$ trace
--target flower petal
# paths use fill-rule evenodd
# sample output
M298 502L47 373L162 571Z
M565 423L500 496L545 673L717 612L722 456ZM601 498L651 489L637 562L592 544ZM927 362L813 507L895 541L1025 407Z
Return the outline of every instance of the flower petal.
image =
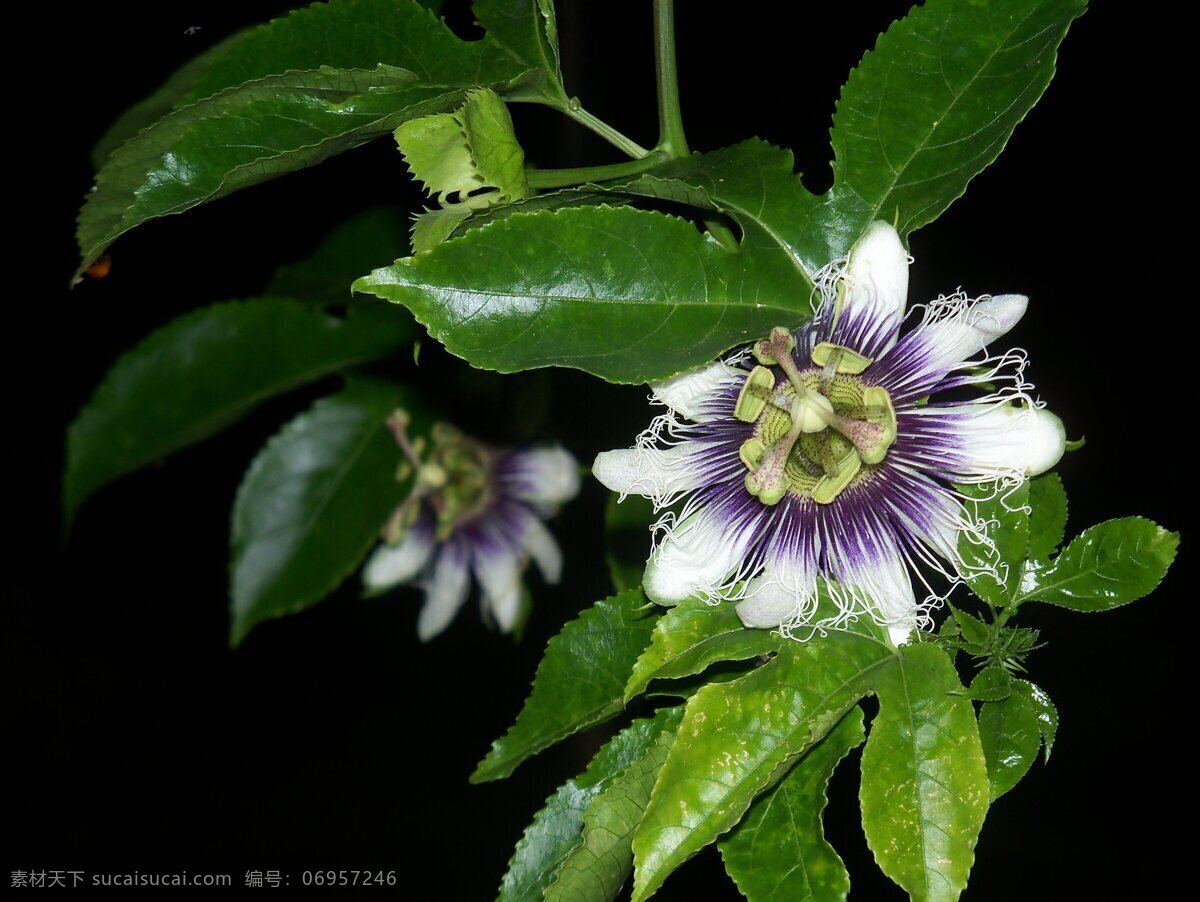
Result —
M816 601L816 578L814 570L789 559L769 563L763 573L748 582L746 598L737 605L736 611L743 624L750 628L774 628L787 621L805 619L804 614L812 612Z
M381 543L369 557L362 573L363 586L371 592L381 592L411 580L417 576L428 562L434 541L433 533L427 522L419 520L402 537L396 545Z
M893 643L898 646L907 642L922 616L920 607L916 601L906 563L900 554L883 554L844 574L840 588L853 594L879 623L886 625Z
M699 449L694 443L685 442L665 448L645 448L639 447L602 452L596 456L593 466L593 472L597 479L609 489L622 495L635 494L654 499L657 504L667 503L674 495L698 488L706 482L704 470L697 465L696 454Z
M672 605L694 596L717 597L731 581L728 577L742 566L747 549L755 536L752 528L727 528L727 524L709 508L702 508L689 516L669 532L652 554L644 572L643 585L647 597L660 604Z
M897 233L889 223L877 221L870 224L851 250L842 276L846 294L830 339L870 357L878 357L894 345L907 303L909 258Z
M531 517L522 540L522 545L536 563L545 581L550 584L557 584L561 578L563 562L561 550L555 538L540 520Z
M746 379L746 371L719 361L690 369L664 380L649 384L655 399L664 404L680 416L700 422L713 418L713 414L705 410L707 402L719 396L724 388L734 384L739 384Z
M1016 325L1027 309L1028 297L1012 294L970 300L959 297L931 304L922 323L904 337L872 371L873 378L892 392L895 399L926 393L949 372L977 354Z
M574 498L580 487L579 462L562 447L550 447L524 449L512 452L504 463L502 477L509 483L512 494L541 508L552 509Z
M510 632L515 624L520 609L522 561L515 550L504 546L497 546L487 549L476 549L473 558L472 567L481 586L483 604L491 613L502 632Z
M426 586L426 597L418 618L417 630L420 641L428 641L445 629L453 619L466 600L470 586L467 553L457 541L441 545L435 561L431 576Z
M934 468L946 479L963 482L985 482L1016 475L1027 477L1036 476L1054 466L1065 451L1065 429L1061 420L1050 411L1027 405L1019 407L1007 403L978 402L970 404L937 406L909 410L906 415L917 426L912 430L914 441L902 452L915 463L928 469Z

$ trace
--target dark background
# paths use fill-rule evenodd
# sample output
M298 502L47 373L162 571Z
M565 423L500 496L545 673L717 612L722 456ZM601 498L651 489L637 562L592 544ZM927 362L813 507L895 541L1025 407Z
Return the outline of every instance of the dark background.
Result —
M220 872L318 868L396 869L421 898L485 899L492 894L519 833L554 785L579 771L603 735L599 730L545 754L504 783L470 788L465 777L517 712L547 637L608 589L599 547L603 493L591 483L556 526L567 552L567 578L557 591L539 587L524 644L488 633L471 605L444 636L424 647L414 639L415 592L362 603L351 587L306 614L261 626L236 653L226 648L226 524L237 480L262 440L333 383L273 404L227 434L105 490L83 509L68 547L61 546L57 496L64 428L115 357L151 329L198 305L260 291L274 265L307 252L330 222L372 202L411 204L417 197L387 140L175 219L152 224L116 244L111 278L65 290L74 262L73 215L90 182L89 148L111 119L185 60L237 28L288 9L288 2L192 2L146 11L142 4L110 3L79 19L44 3L32 31L59 86L52 91L9 85L10 139L21 155L6 171L21 199L8 241L8 350L5 509L9 526L4 657L9 674L6 868ZM1185 186L1166 162L1171 53L1145 5L1108 3L1088 13L1066 38L1055 82L1001 157L941 220L912 237L914 301L953 289L1030 294L1030 312L1011 338L1029 350L1039 391L1089 445L1060 466L1072 498L1071 531L1110 517L1139 513L1186 532L1194 403L1184 372L1197 328L1183 225L1170 221ZM1192 622L1189 533L1174 571L1151 599L1093 618L1030 606L1028 620L1051 642L1028 666L1063 714L1055 754L989 813L967 897L975 900L1158 897L1162 878L1182 865L1179 811L1193 788L1181 661ZM693 149L712 149L754 134L793 148L813 190L829 185L827 126L844 75L906 3L816 4L785 14L771 4L679 5L679 37L684 116ZM649 146L655 130L649 2L559 3L568 88L591 110ZM508 386L552 389L544 430L562 435L581 459L628 442L649 417L642 394L566 372L515 377ZM827 820L830 837L849 865L859 900L901 897L874 867L856 819L856 757L836 775ZM532 159L545 166L616 160L610 148L552 112L520 108L516 125ZM710 849L669 880L661 898L736 898ZM428 341L421 371L457 368ZM509 410L499 408L481 428L500 441Z

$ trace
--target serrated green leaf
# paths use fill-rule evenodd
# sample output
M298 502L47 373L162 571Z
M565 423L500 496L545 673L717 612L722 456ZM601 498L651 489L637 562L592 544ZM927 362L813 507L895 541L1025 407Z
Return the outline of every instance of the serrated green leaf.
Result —
M532 690L513 726L498 740L470 778L475 783L506 778L521 762L573 733L614 716L624 708L623 691L629 671L650 638L657 616L646 608L646 599L639 589L627 591L594 604L551 639L534 678Z
M713 663L745 660L774 652L783 643L790 641L769 630L746 628L737 616L734 605L729 603L711 605L700 599L689 599L669 609L657 622L649 645L637 660L625 689L626 701L641 693L654 679L676 679L700 673Z
M631 208L582 207L510 217L417 256L401 260L355 282L355 289L406 305L451 352L480 367L506 372L549 366L576 367L611 381L637 383L663 377L709 360L735 344L765 335L774 325L792 325L804 318L796 305L800 300L786 290L791 281L781 258L729 252L681 219Z
M970 614L950 605L951 614L958 624L961 636L968 642L980 645L986 645L991 639L991 630L988 624Z
M120 357L69 429L63 498L66 521L92 492L117 478L220 431L269 398L335 372L396 352L412 339L414 325L385 308L360 308L345 318L332 316L292 301L269 298L219 304L186 314L151 334L133 350Z
M986 537L986 543L971 533L963 532L959 540L959 552L968 584L975 593L993 605L1002 606L1010 604L1019 590L1029 547L1029 485L1027 481L1014 488L1006 488L998 483L956 486L965 497L964 505L966 514Z
M1011 674L1005 667L997 665L991 665L980 670L972 681L969 690L962 694L976 701L997 702L1008 698L1012 693L1013 678Z
M318 401L310 410L296 417L265 445L249 468L238 491L232 519L231 550L232 644L237 645L258 622L296 612L319 602L359 565L391 513L404 495L395 475L399 454L385 420L398 405L413 410L413 399L398 385L356 378L342 392Z
M934 902L957 899L964 888L974 859L974 849L990 801L988 776L972 703L961 696L962 688L951 661L941 649L928 643L906 646L875 674L880 707L863 753L860 798L864 830L870 848L883 872L908 892L914 902Z
M1028 681L1014 681L1014 688L1027 694L1038 715L1038 719L1044 745L1044 760L1048 762L1056 736L1059 723L1059 715L1056 707L1046 692L1036 685Z
M856 706L788 772L773 790L757 799L736 829L718 844L727 870L743 895L753 902L826 902L845 899L850 889L850 879L842 860L824 837L822 815L827 802L826 787L838 763L865 739L862 710Z
M408 219L404 208L392 206L371 208L336 225L323 237L313 253L305 258L277 269L268 285L267 294L293 298L317 304L345 304L351 301L350 285L364 270L387 262L408 252Z
M1013 691L1003 700L983 703L978 719L979 734L986 761L993 802L1014 787L1028 772L1042 744L1041 726L1037 710L1027 691Z
M193 89L197 83L225 53L248 34L244 29L220 41L173 72L159 88L120 115L97 142L92 152L92 162L95 169L100 169L114 151L124 142L172 111Z
M333 0L309 5L253 29L233 52L224 55L195 85L186 100L190 103L251 81L289 72L327 67L346 69L372 69L380 63L409 70L428 83L475 85L529 78L542 64L542 51L537 45L545 34L545 20L536 0L488 0L474 4L478 19L492 33L477 41L462 41L423 4L404 0Z
M315 163L392 131L405 120L449 108L462 101L464 87L422 83L407 70L382 66L372 70L319 69L273 76L237 87L175 111L121 146L104 166L78 217L77 234L84 269L121 235L153 219L182 212L246 187Z
M1049 473L1036 478L1030 483L1029 500L1031 511L1029 518L1029 560L1036 562L1046 562L1060 547L1064 539L1068 510L1068 500L1061 478L1057 473Z
M1175 557L1179 536L1144 518L1130 517L1107 521L1092 527L1077 537L1044 569L1027 571L1017 601L1039 601L1081 612L1106 611L1134 601L1150 593L1162 580Z
M592 902L615 899L632 870L633 855L631 847L632 836L644 813L658 773L666 759L675 736L670 732L663 732L645 755L633 762L601 793L593 799L583 817L582 842L563 863L554 881L545 891L544 898L556 902Z
M757 796L775 784L797 760L826 735L858 700L870 690L874 675L895 656L888 646L848 632L832 631L805 644L786 642L773 660L732 682L706 686L689 699L676 739L658 779L646 814L634 837L635 871L634 902L650 897L677 867L737 824Z
M670 732L677 728L683 710L681 706L661 709L652 718L637 720L606 743L593 758L584 773L559 787L534 818L517 845L499 891L497 902L524 902L543 899L543 891L553 880L564 860L580 845L584 814L593 799L607 787L628 767L651 749L664 731Z
M1017 125L1037 102L1053 76L1057 49L1072 21L1086 9L1086 0L927 0L889 28L851 74L838 102L831 137L835 154L833 187L828 197L827 225L833 245L844 254L872 220L894 221L902 237L937 218L966 189L968 182L998 156Z

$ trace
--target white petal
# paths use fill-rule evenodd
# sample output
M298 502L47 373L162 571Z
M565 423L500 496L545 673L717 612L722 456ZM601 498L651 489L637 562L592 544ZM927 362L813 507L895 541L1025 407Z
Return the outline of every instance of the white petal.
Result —
M368 559L362 574L363 584L369 590L378 592L406 582L417 576L426 564L433 546L432 531L419 525L408 530L397 545L382 544L377 547Z
M664 380L650 383L654 397L683 417L701 422L712 417L703 412L703 403L717 396L722 389L732 384L739 384L746 379L746 371L718 361L690 369Z
M654 499L660 503L678 493L692 490L704 484L704 473L694 460L699 444L684 442L667 448L643 448L619 449L598 454L593 465L593 472L597 479L609 489L622 495L635 494Z
M965 305L956 313L922 326L913 333L913 340L920 342L925 354L922 368L928 371L948 370L980 352L993 341L1011 330L1022 317L1027 309L1028 297L1012 294L996 296Z
M870 224L850 251L844 275L846 287L846 308L855 312L854 319L871 323L868 332L875 340L863 344L884 351L893 345L906 308L909 276L909 260L898 234L889 223L877 221Z
M522 562L514 551L504 549L482 553L477 550L473 560L473 568L482 590L483 602L490 610L502 632L510 632L516 621L520 606Z
M470 586L469 577L470 573L465 553L454 545L443 545L436 559L431 577L426 587L426 597L418 618L417 630L420 641L428 641L445 629L453 619L466 600Z
M993 404L979 403L941 409L944 414L957 414L962 418L954 425L961 444L962 467L966 475L989 479L1015 472L1027 476L1035 476L1053 467L1061 458L1065 450L1065 429L1060 418L1049 411L1028 406L1017 407L1007 404Z
M863 562L843 577L843 588L851 591L864 603L877 621L887 625L894 644L903 644L917 625L921 615L913 590L908 568L899 554L891 555L884 553L875 559Z
M579 463L567 450L557 447L535 448L518 452L519 458L518 464L520 477L516 495L539 505L551 507L562 504L574 498L580 487Z
M536 563L545 581L550 584L557 584L561 578L563 560L560 548L554 537L540 520L531 517L522 541L523 547Z
M748 585L746 598L737 605L736 611L744 626L752 628L774 628L811 608L815 600L816 586L815 574L810 570L790 561L781 561L767 567L763 574L751 580Z
M724 522L702 509L693 514L673 529L652 554L644 573L644 591L650 599L660 604L671 605L697 595L711 596L727 587L729 576L740 567L753 535L749 529L727 533Z

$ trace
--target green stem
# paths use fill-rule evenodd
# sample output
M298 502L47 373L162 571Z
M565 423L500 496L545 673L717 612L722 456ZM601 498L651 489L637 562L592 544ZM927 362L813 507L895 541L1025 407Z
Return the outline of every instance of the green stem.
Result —
M558 110L595 133L635 160L639 160L647 156L651 152L609 125L591 114L582 108L577 99L572 98L566 105L554 105Z
M666 158L662 153L654 152L639 159L613 164L561 169L526 170L526 178L530 187L538 189L550 189L567 187L592 182L599 182L641 173L661 163Z
M673 0L654 0L655 55L660 136L658 146L672 158L686 156L689 152L682 121L680 108L674 34Z

